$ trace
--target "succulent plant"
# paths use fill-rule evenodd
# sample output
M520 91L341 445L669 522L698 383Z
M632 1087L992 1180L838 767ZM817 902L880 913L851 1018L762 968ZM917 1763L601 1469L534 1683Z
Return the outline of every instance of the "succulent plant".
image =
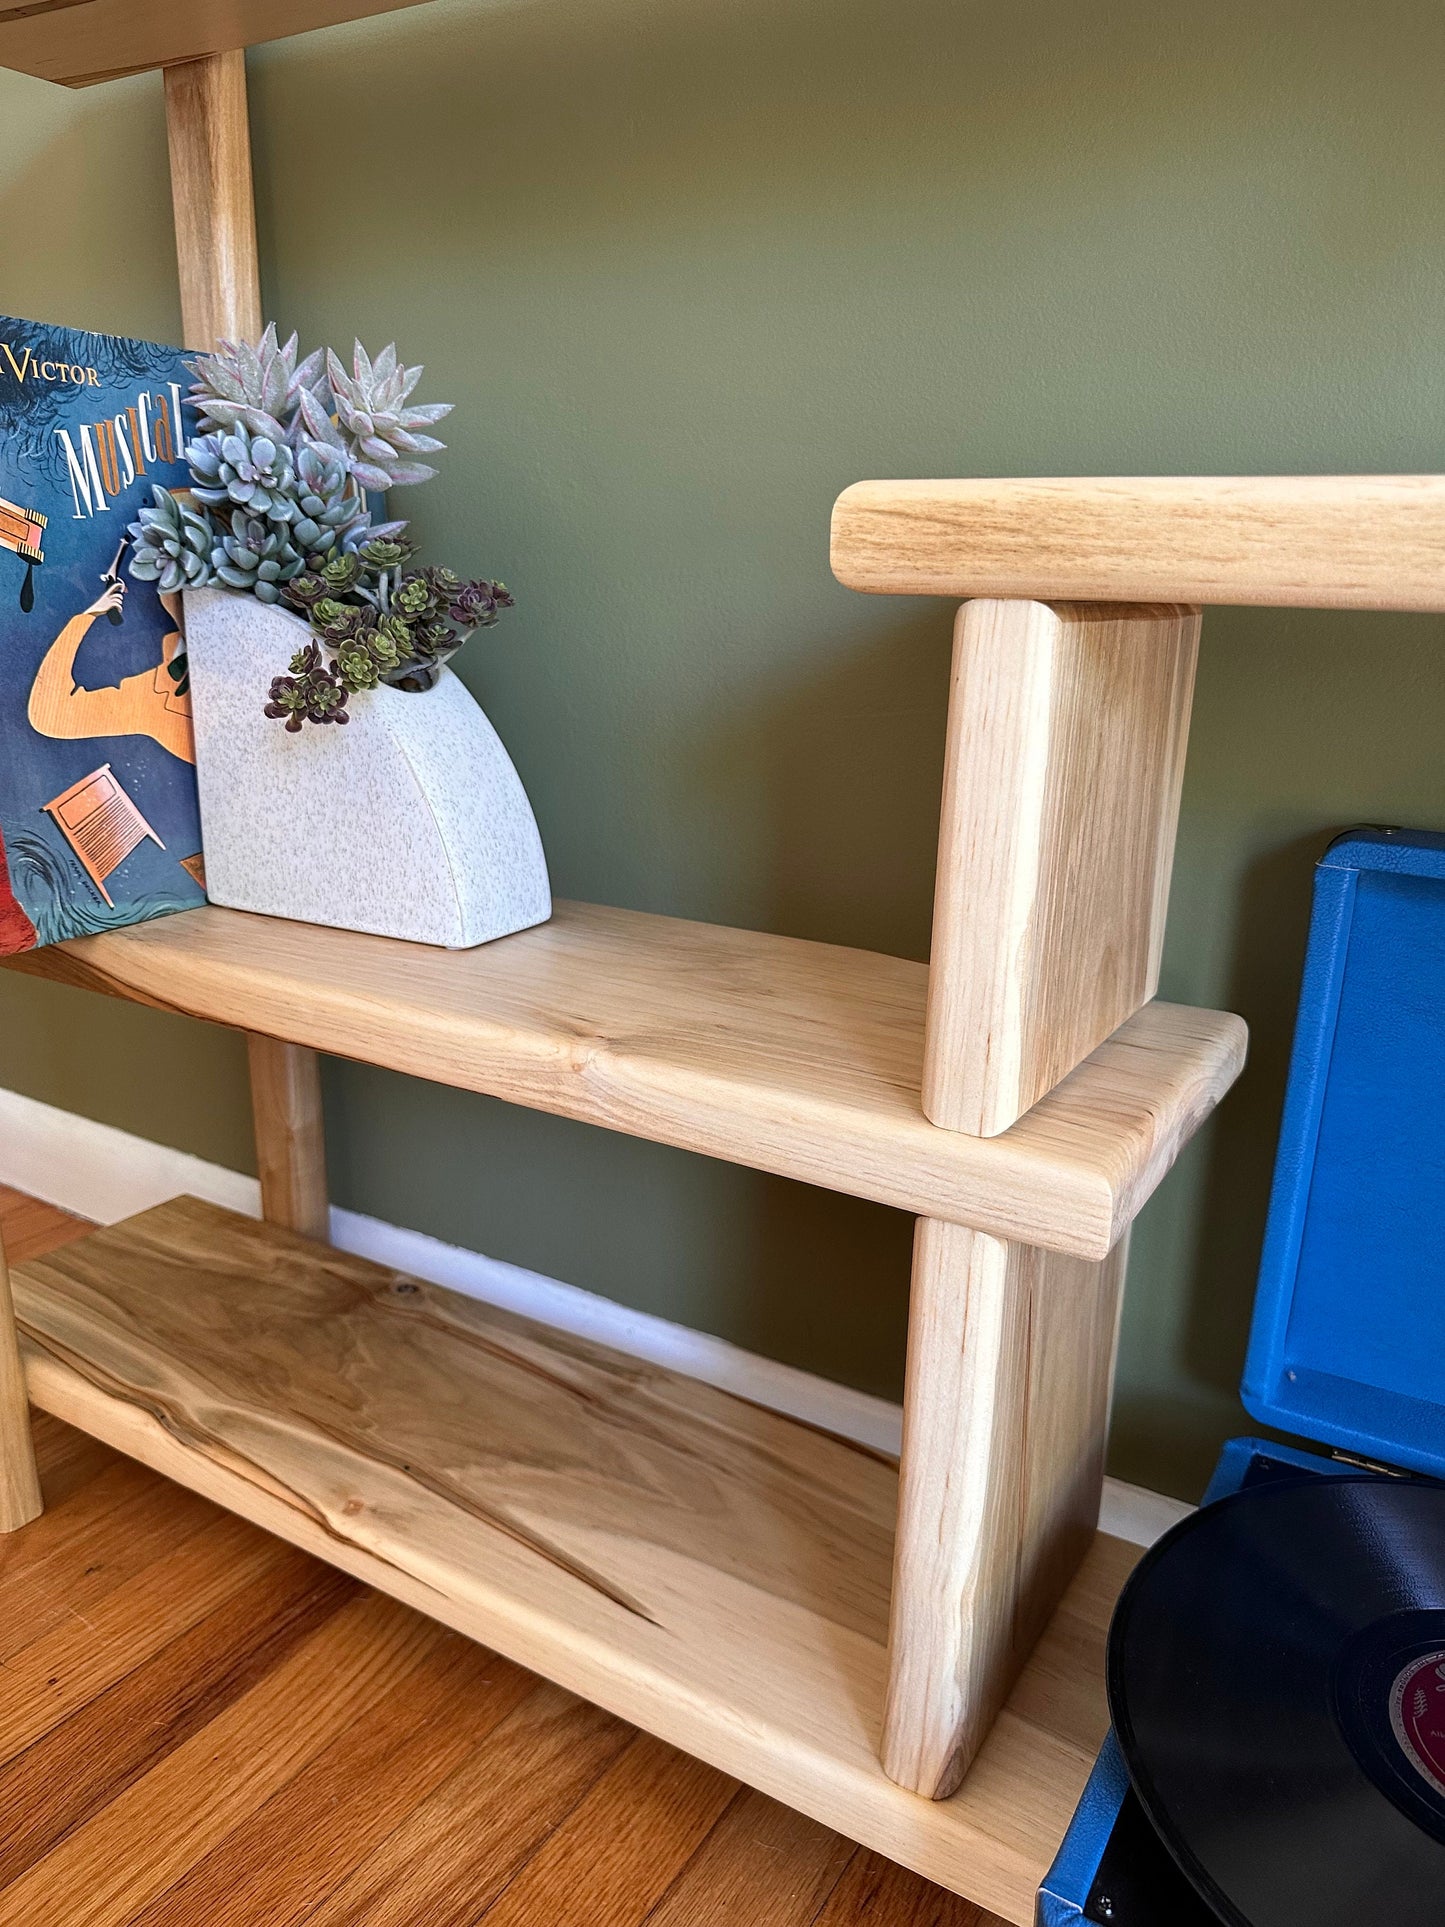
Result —
M333 554L319 566L319 578L331 596L343 596L348 593L358 584L365 572L365 565L355 551L349 553Z
M329 349L299 360L297 336L281 343L273 323L256 346L228 342L189 363L202 433L188 445L194 507L161 489L133 527L132 573L170 589L218 583L272 604L284 600L306 616L313 637L272 685L265 712L296 732L307 722L346 722L348 697L383 683L407 691L429 688L469 632L494 622L513 599L500 582L465 580L445 567L411 568L416 552L404 521L371 522L368 494L427 481L437 471L417 458L444 447L428 430L450 412L450 405L411 402L423 368L403 366L393 344L372 359L357 341L350 373Z
M414 652L411 626L401 616L383 616L372 629L364 632L368 644L385 674L392 672L411 659Z
M405 579L392 593L390 603L391 609L402 616L416 618L428 616L433 610L433 593L424 579L419 575L413 574Z
M189 508L164 487L155 484L152 491L155 505L140 509L138 520L129 527L132 546L129 569L136 579L155 583L167 593L206 586L213 580L212 551L215 535L208 517Z
M448 605L446 612L449 620L468 630L478 627L488 627L495 623L501 611L514 606L514 599L501 582L480 580L464 583Z
M307 614L314 635L336 654L336 669L353 692L374 686L377 679L404 690L432 687L445 660L456 651L470 629L491 624L513 600L502 584L486 581L467 582L446 568L405 569L414 552L411 542L375 536L347 555L338 553L295 577L284 589L284 600Z
M395 571L416 554L416 545L406 537L383 535L373 528L368 539L358 547L355 553L366 569L383 578L388 571Z
M304 567L304 557L292 544L288 525L249 516L243 508L234 509L227 534L219 530L211 557L216 579L227 587L254 594L261 602L274 604L280 600L282 586L290 582Z
M382 666L375 651L359 642L349 642L342 646L336 657L336 671L349 690L358 693L377 687L381 681Z
M413 457L443 449L446 445L424 431L451 412L451 404L409 405L409 399L423 372L422 366L407 368L400 363L393 343L372 360L359 341L355 343L351 375L331 349L326 352L326 370L331 408L317 390L305 389L297 400L308 433L315 439L345 450L353 476L364 489L379 491L431 480L437 470Z
M255 434L298 442L302 431L300 404L302 395L327 387L324 354L319 349L297 363L298 338L295 333L282 345L272 322L255 348L244 342L222 341L215 352L198 357L187 364L196 379L190 395L206 426L232 432L242 427Z
M333 669L324 663L320 647L313 643L291 660L292 674L273 678L264 712L268 717L285 720L285 728L292 733L299 732L305 721L321 724L350 722L346 706L347 688Z
M185 452L192 474L192 492L197 500L217 509L238 505L252 514L279 520L294 520L296 471L292 452L283 439L257 434L240 425L235 431L210 433L187 445Z
M310 607L310 619L313 633L334 649L376 625L376 610L360 605L346 603L328 595Z
M326 553L353 531L360 540L372 526L366 504L354 487L346 460L341 451L309 440L302 445L295 463L293 541L309 553Z

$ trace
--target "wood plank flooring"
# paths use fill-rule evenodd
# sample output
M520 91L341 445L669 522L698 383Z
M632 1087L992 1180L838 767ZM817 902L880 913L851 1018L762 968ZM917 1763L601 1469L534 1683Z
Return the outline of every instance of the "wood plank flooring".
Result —
M0 1541L0 1927L651 1927L997 1927L990 1916L247 1525L42 1414L34 1422L47 1510L31 1527ZM88 1229L82 1222L0 1186L0 1226L12 1261L40 1255Z

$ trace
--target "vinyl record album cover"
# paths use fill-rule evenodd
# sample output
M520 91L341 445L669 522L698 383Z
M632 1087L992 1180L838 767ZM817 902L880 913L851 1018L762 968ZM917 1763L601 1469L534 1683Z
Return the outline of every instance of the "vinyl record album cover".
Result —
M182 406L189 380L179 348L0 317L0 956L138 921L203 903L203 869L186 664L178 604L126 572L127 529L155 485L186 487Z

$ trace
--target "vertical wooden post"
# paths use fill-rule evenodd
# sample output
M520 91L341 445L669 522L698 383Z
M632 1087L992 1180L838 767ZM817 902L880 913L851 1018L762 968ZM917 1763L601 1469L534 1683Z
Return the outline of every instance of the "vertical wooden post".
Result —
M882 1760L889 1777L926 1797L944 1798L956 1789L1015 1676L1092 1538L1098 1517L1124 1255L1122 1245L1100 1265L1012 1243L926 1218L917 1223Z
M28 1523L41 1514L43 1503L35 1461L27 1395L19 1351L12 1294L3 1244L0 1240L0 1533L8 1533Z
M1200 612L1191 609L979 600L963 604L957 621L936 888L923 1102L926 1114L941 1127L990 1136L1005 1130L1155 993L1197 652Z
M923 1108L936 1125L988 1136L1006 1129L1156 992L1198 644L1199 612L1191 608L976 600L961 608L956 629L929 993ZM1012 1680L1097 1525L1125 1254L1122 1247L1101 1264L1086 1263L926 1219L916 1235L883 1762L892 1779L934 1798L956 1788Z
M221 339L258 339L262 326L244 55L236 50L169 67L165 71L166 106L184 335L189 346L206 349ZM318 1059L314 1051L254 1035L248 1040L253 1109L264 1216L320 1240L327 1238L328 1214Z
M238 49L165 68L165 91L174 212L184 334L188 346L209 350L219 339L256 340L262 331L262 316L254 209L244 53Z
M254 1033L248 1035L249 1063L263 1218L322 1242L329 1239L329 1205L324 1153L324 1134L318 1053Z

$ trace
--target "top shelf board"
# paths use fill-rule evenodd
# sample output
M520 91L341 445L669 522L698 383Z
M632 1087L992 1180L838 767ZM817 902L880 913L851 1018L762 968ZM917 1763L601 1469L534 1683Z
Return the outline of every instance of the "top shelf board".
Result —
M0 66L74 88L424 3L420 0L183 0L42 0L27 0L15 6L0 0Z
M1255 605L1419 611L1445 611L1445 475L1002 479L860 482L842 493L832 522L832 565L844 585L869 593L1117 602Z
M1085 1258L1104 1257L1243 1066L1246 1027L1235 1017L1160 1003L1148 1004L1007 1132L988 1140L935 1127L920 1107L927 966L870 952L617 909L560 903L550 924L469 951L444 950L210 907L24 954L12 967L397 1070Z

